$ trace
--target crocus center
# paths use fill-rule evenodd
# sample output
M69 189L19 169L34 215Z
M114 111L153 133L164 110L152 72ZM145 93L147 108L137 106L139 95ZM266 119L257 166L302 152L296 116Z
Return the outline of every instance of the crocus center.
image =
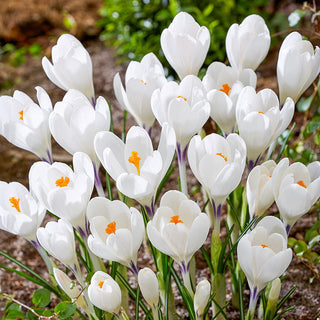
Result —
M68 186L68 185L70 181L69 177L65 176L67 177L63 177L63 176L59 179L57 179L55 183L57 187L64 187Z
M268 246L264 244L261 244L261 247L264 248L268 248Z
M9 200L12 205L12 207L13 207L19 212L21 212L19 204L20 200L20 198L11 197Z
M260 111L257 113L264 114L264 112Z
M227 161L228 160L226 156L225 156L221 153L217 153L215 154L221 157L225 160L226 163Z
M302 180L298 180L300 181L297 181L297 184L305 188L307 188L307 187Z
M20 117L18 118L21 120L23 120L23 116L24 112L22 109L19 113Z
M148 85L147 84L145 81L141 80L141 81L144 85Z
M228 95L229 95L229 90L230 92L231 88L227 83L225 84L223 84L221 89L218 90L221 91Z
M175 215L171 217L170 223L174 223L175 225L179 223L183 223L183 221L179 219L179 215Z
M102 287L104 283L104 281L100 281L98 285L102 290Z
M176 99L184 99L182 100L187 101L187 98L184 97L180 95L176 97L178 98Z
M136 167L138 175L140 175L140 170L139 163L141 159L138 155L138 152L137 151L133 151L132 150L131 155L128 160L129 162L130 163L131 163Z
M106 229L105 230L106 233L110 235L112 233L116 234L115 233L116 229L116 222L114 221L108 224Z

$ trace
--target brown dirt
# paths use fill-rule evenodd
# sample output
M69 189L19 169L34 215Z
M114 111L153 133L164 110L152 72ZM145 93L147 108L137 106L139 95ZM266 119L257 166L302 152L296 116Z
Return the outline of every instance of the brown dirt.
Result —
M68 15L75 19L75 26L72 32L83 41L92 58L94 70L94 82L96 94L104 96L114 107L113 118L116 132L120 133L122 125L122 114L113 95L112 81L116 72L124 72L125 66L117 66L113 50L104 46L98 39L99 29L94 25L98 18L97 12L102 2L98 0L69 0L66 4L65 0L49 0L45 2L34 0L12 0L1 3L0 10L0 42L12 41L19 44L29 44L36 41L42 44L46 49L45 54L50 54L50 48L56 41L61 32L67 31L62 22L64 16ZM301 319L307 320L316 319L320 312L320 292L319 279L315 278L313 272L298 259L294 258L286 273L287 277L283 283L282 296L296 284L299 286L289 301L289 305L295 304L296 308L284 316L284 319L296 320ZM26 63L17 68L11 67L4 61L0 61L0 84L8 80L14 84L12 88L0 92L1 95L7 94L11 95L14 90L20 90L25 92L35 99L35 86L39 85L46 89L54 103L62 99L64 92L51 83L45 75L42 69L40 60L28 57ZM28 185L28 172L33 162L38 161L37 157L26 151L14 147L0 136L0 179L7 182L16 181ZM7 252L39 273L48 278L43 261L36 253L33 247L23 239L0 230L0 250ZM14 275L0 270L0 291L13 294L16 299L28 305L32 305L31 300L32 292L38 287ZM259 70L258 89L269 87L276 91L277 87L275 75L275 56L270 56ZM302 235L316 220L316 214L303 216L292 230L292 234ZM55 161L71 162L71 156L54 143L53 152ZM197 279L209 277L208 267L206 268L201 254L197 254ZM150 256L141 250L138 263L141 267L150 264ZM229 318L235 320L239 318L239 314L228 306L227 311ZM177 171L169 181L169 188L176 189L176 183ZM231 290L230 278L227 278L227 293L229 299ZM0 263L12 267L16 267L0 257ZM4 301L0 299L0 317L3 312ZM135 123L133 119L128 115L128 127ZM194 177L189 184L189 191L195 183ZM159 128L154 131L154 137L159 133ZM186 314L181 310L181 316L187 318ZM177 298L177 303L181 304L181 299ZM54 307L54 299L50 307ZM249 300L246 294L245 300Z

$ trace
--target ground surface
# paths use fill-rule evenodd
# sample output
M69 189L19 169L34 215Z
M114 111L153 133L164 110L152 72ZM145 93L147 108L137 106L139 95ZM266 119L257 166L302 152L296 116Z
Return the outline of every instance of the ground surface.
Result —
M101 4L99 0L69 0L65 5L65 1L51 0L44 2L33 0L10 0L0 4L0 42L11 41L30 44L35 41L40 42L45 49L45 54L50 54L50 48L56 41L57 36L65 30L62 20L65 15L70 15L76 20L76 26L73 31L85 44L92 57L94 69L94 82L96 94L104 96L112 104L116 132L120 133L122 125L122 114L115 101L112 88L112 81L116 72L125 70L125 66L117 66L113 50L104 46L97 38L99 31L94 22L98 19L97 11ZM297 305L295 309L283 317L288 320L301 319L309 320L316 319L320 311L320 290L319 281L309 269L299 259L294 258L286 273L287 278L283 283L281 294L284 295L294 284L299 286L288 303ZM17 68L11 67L4 61L0 61L0 84L9 80L15 85L11 88L0 93L12 95L13 90L22 90L35 99L35 92L34 87L40 85L48 91L54 103L62 99L64 93L47 79L42 69L40 60L29 57L26 63ZM13 146L0 136L0 179L7 182L16 181L28 185L28 172L31 165L38 160L34 155ZM0 249L10 254L23 262L41 274L44 274L44 264L31 245L21 238L12 235L0 230ZM16 276L0 270L0 288L2 292L13 294L16 299L30 305L32 292L37 287ZM259 70L258 88L268 87L277 91L275 75L275 62L276 56L271 56ZM302 237L304 233L316 220L315 214L300 219L293 231L297 238ZM58 145L54 144L54 157L55 161L71 162L71 156L61 149ZM205 267L202 256L197 254L198 279L208 276L208 271ZM138 264L143 267L151 259L148 255L141 252ZM227 310L230 319L238 319L238 312L233 312L229 306ZM228 298L230 298L230 279L227 279ZM4 300L0 300L0 317L3 311ZM0 264L10 265L4 259L0 256ZM176 182L171 181L171 187L176 190ZM301 123L301 116L296 115L296 120ZM128 125L134 124L133 120L129 117ZM160 131L155 128L154 137ZM191 181L189 189L193 184L195 180ZM315 279L310 283L311 278Z

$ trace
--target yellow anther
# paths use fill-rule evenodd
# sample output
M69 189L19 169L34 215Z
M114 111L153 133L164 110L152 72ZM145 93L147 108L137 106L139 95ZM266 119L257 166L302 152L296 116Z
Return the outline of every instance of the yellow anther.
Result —
M100 281L98 285L102 290L102 287L104 283L104 281Z
M116 222L114 221L108 224L106 229L105 230L106 233L110 235L112 233L116 234L115 233L116 229Z
M187 98L184 97L179 95L178 97L177 95L177 99L181 99L180 98L184 100L185 101L187 101Z
M175 215L171 217L170 223L174 223L176 225L178 223L183 223L183 221L179 219L179 215Z
M64 187L68 186L68 185L70 181L69 177L65 176L67 177L63 177L63 176L59 179L57 179L55 183L57 187Z
M140 175L140 170L139 163L141 159L138 155L138 152L137 151L133 151L132 150L131 155L128 160L129 162L130 163L131 163L136 167L138 175Z
M297 181L297 184L305 188L307 188L307 187L302 180L298 180L300 181Z
M264 112L260 111L257 113L264 114Z
M226 156L225 156L221 153L216 153L216 155L221 156L225 161L226 163L227 161L228 160Z
M261 247L264 248L268 248L268 246L263 244L261 244Z
M223 84L221 89L218 90L221 91L227 94L228 96L229 94L230 89L231 91L231 87L226 83L227 84Z
M145 81L141 80L140 81L145 85L147 85L147 83Z
M19 113L20 114L20 118L18 119L23 120L23 116L24 112L22 109Z
M20 198L16 199L15 197L11 197L9 200L9 201L12 205L12 207L13 207L19 212L21 212L19 204L20 200Z

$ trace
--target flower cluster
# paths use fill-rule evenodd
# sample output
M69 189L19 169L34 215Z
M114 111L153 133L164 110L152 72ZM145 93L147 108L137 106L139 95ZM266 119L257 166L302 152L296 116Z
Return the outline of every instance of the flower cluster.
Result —
M208 28L199 25L190 14L181 11L161 34L161 46L166 58L181 81L167 81L162 65L153 53L149 53L139 62L133 61L127 66L124 89L119 73L114 76L114 91L120 106L132 115L139 126L132 126L121 140L112 130L110 107L103 97L95 98L92 76L92 63L89 54L79 41L71 35L62 35L52 50L52 65L46 57L42 61L44 71L52 82L67 92L62 100L53 106L45 90L37 86L38 105L22 92L15 91L12 97L4 96L0 98L0 133L12 143L34 153L42 160L33 164L29 173L30 191L17 182L0 182L0 228L26 238L38 249L60 288L93 320L103 316L103 311L125 319L127 295L121 283L131 286L126 280L125 267L134 275L155 320L163 307L170 318L175 312L171 284L173 276L193 318L204 319L214 295L220 309L224 307L225 291L224 272L237 248L237 260L248 281L251 292L248 319L253 317L259 294L267 285L285 272L292 258L291 249L287 248L288 234L298 218L309 211L320 195L320 162L290 164L286 157L277 164L272 160L264 161L264 153L290 124L294 113L294 104L320 72L319 47L315 49L295 31L287 36L280 49L277 68L280 98L269 88L256 92L257 75L255 71L267 55L270 44L270 33L263 19L256 15L249 16L239 25L233 24L227 33L226 50L230 66L214 61L208 68L202 80L197 76L211 43ZM241 212L237 226L227 220L230 244L228 255L219 234L224 204L241 184L246 168L248 173L241 211L238 205L231 210ZM212 285L206 278L195 285L194 257L199 248L203 252L212 272ZM204 202L196 202L188 197L187 161L195 177L202 186ZM51 135L61 147L73 155L73 166L52 161ZM171 175L175 152L179 168L180 190L161 191ZM143 242L145 252L152 252L155 272L147 267L140 270L138 252ZM71 286L72 280L55 266L48 254L58 260L72 271L82 289ZM205 134L202 128L210 117L220 129L218 133ZM156 118L161 127L157 149L153 147L152 128ZM281 219L271 216L262 217L275 200ZM100 164L107 171L108 199L100 178ZM210 258L204 244L213 226ZM41 227L46 210L57 218ZM120 200L113 200L110 177L114 180ZM85 281L79 259L93 276ZM172 264L179 265L184 286ZM234 281L243 284L242 276L232 276ZM214 316L220 319L220 311L213 307ZM91 198L95 185L98 197ZM139 300L144 312L148 312L146 305ZM76 238L82 250L76 251ZM250 215L250 223L247 217L246 204ZM135 207L133 199L141 206ZM134 294L139 299L139 290Z

